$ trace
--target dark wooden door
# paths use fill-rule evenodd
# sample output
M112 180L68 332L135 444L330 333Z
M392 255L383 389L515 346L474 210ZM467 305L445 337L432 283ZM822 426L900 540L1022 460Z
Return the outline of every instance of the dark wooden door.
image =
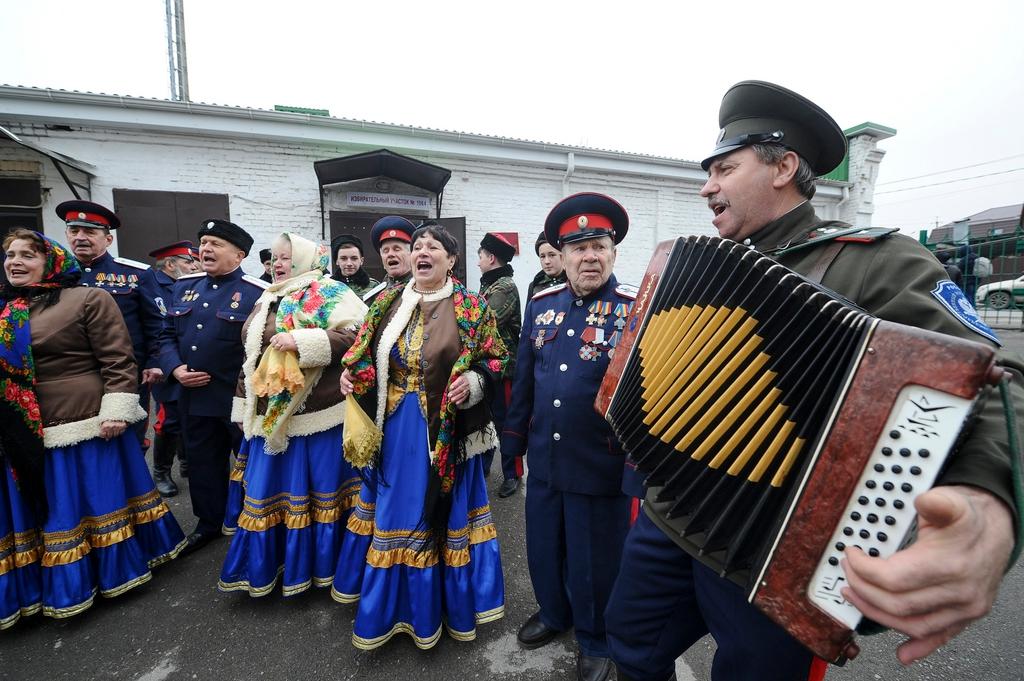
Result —
M123 224L117 233L118 252L121 256L148 263L148 253L161 246L186 239L197 244L197 236L201 223L207 219L230 219L228 196L224 194L113 189L114 209Z

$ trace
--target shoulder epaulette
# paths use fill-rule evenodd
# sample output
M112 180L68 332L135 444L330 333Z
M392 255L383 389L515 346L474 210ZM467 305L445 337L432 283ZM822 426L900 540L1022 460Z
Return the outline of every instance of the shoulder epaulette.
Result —
M810 232L806 240L766 253L773 256L779 256L832 241L866 243L870 243L887 237L891 234L898 231L898 228L871 227L867 228L849 227L832 227L824 226Z
M114 261L119 264L139 269L146 270L150 269L150 265L126 258L120 257L115 257Z
M198 278L206 276L205 272L199 272L197 273L187 274L178 277L175 281L179 281Z
M251 275L245 274L242 277L243 280L260 288L265 289L271 285L269 283Z
M386 282L380 282L374 287L362 295L362 299L364 302L368 302L379 293L384 290L387 286Z
M857 232L836 237L835 240L845 242L851 242L870 243L888 236L893 233L898 232L898 228L876 227L865 228Z
M566 288L566 283L561 283L542 290L534 293L534 294L531 300L536 300L551 294L556 293Z
M618 284L615 290L616 294L635 300L638 293L638 287L628 284Z

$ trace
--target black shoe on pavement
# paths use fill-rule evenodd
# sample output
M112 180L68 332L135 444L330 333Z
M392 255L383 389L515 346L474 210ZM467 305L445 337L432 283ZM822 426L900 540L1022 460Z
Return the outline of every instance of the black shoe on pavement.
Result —
M521 646L525 649L529 650L541 647L545 645L555 638L560 632L549 627L540 620L540 611L530 616L518 631L517 638Z
M606 658L590 656L580 653L577 659L577 681L607 681L610 677L613 665L610 659Z
M164 497L172 497L178 494L179 490L170 473L170 471L154 470L153 474L153 478L157 491Z
M222 536L220 532L214 533L205 533L196 531L190 534L186 539L187 543L179 555L180 556L185 556L197 551L208 544Z
M520 486L520 478L512 478L510 479L505 479L500 486L498 492L498 498L506 498L515 494L518 490Z

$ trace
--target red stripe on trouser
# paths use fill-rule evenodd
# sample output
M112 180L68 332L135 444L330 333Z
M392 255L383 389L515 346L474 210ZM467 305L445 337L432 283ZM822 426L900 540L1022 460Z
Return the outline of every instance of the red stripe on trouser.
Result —
M506 406L510 404L511 402L512 387L511 380L507 379L503 381L504 385L505 401Z
M828 668L828 663L822 659L815 657L812 662L808 676L808 681L823 681Z
M630 514L630 518L629 525L632 527L635 523L638 517L639 512L640 508L640 499L635 497L631 499Z
M163 426L166 414L165 413L164 405L161 403L159 407L154 425L154 432L158 435L162 434Z

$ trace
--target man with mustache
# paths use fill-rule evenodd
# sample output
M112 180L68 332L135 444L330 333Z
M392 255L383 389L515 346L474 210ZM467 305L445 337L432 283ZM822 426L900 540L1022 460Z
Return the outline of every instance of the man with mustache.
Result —
M742 243L848 298L877 317L993 345L999 343L937 261L919 243L890 229L852 230L848 224L820 220L811 204L816 178L831 171L845 158L847 137L833 119L812 101L775 84L746 80L732 87L722 99L718 144L702 165L709 177L701 192L713 213L712 223L722 237ZM1006 420L998 394L988 396L978 419L934 488L917 498L918 535L915 543L885 559L839 543L834 548L848 584L840 593L871 620L909 635L896 654L907 665L930 654L990 609L1014 545L1015 498ZM639 518L627 537L620 574L607 610L608 642L621 680L663 681L674 678L675 659L709 632L717 643L711 679L822 680L827 666L748 602L742 589L692 557L682 547L680 518L670 517L673 501L657 502L660 487L651 487ZM1020 423L1023 400L1019 375L1012 382ZM1021 371L1020 359L1000 354L1004 368Z
M402 216L385 216L376 221L371 229L371 242L379 254L386 273L384 280L372 288L363 295L363 300L369 305L381 292L390 287L407 283L412 278L411 251L411 238L416 227L412 222Z
M185 552L192 552L220 537L224 528L228 491L230 452L237 452L243 434L231 418L235 390L244 357L242 327L257 300L268 284L242 272L241 265L253 245L253 238L240 227L226 220L212 219L201 224L198 232L200 273L179 277L174 285L160 337L160 363L169 386L180 386L178 402L189 472L189 489L196 526L189 536ZM227 520L233 526L236 518Z
M526 307L519 344L510 404L501 439L502 457L528 456L526 519L528 566L539 609L519 628L518 641L526 649L541 647L563 632L574 629L578 645L577 678L583 681L605 681L613 671L605 639L604 610L618 571L620 554L630 521L631 499L623 493L625 455L608 423L593 410L594 400L637 293L634 287L620 285L613 274L617 246L628 230L628 213L615 199L596 193L582 193L565 198L554 207L544 223L548 243L561 250L567 282L536 293Z
M161 375L155 359L155 351L162 320L159 314L144 304L145 299L159 294L157 284L149 265L125 258L114 257L107 252L114 239L112 231L121 228L121 222L115 213L102 205L91 201L74 200L63 202L56 207L56 213L66 224L66 239L71 250L82 266L81 286L102 288L112 295L129 330L140 380L139 384L140 406L148 411L149 403L149 386L159 380ZM142 420L134 427L140 443L144 444L148 420Z

